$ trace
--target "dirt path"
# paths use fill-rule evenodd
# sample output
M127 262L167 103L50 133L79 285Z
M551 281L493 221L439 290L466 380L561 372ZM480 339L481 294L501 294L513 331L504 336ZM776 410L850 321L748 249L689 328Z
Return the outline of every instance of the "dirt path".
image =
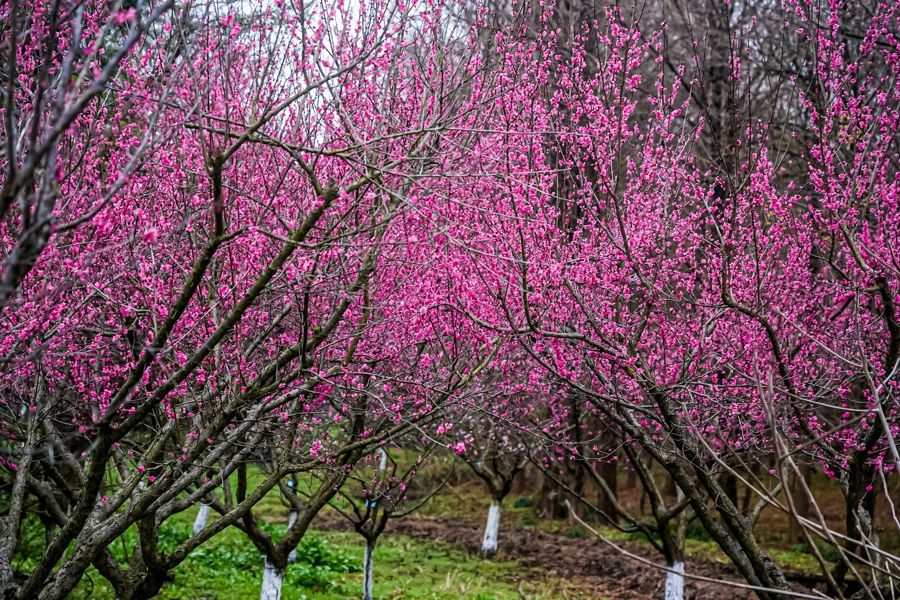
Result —
M575 538L506 525L501 527L499 560L514 560L531 572L573 581L572 591L579 598L596 598L607 597L619 600L638 600L662 598L665 573L628 557L598 540ZM438 540L475 554L480 547L481 525L470 521L413 516L389 523L387 532L425 540ZM685 589L686 599L709 600L755 599L754 594L733 587L687 579ZM704 562L688 561L686 569L689 574L738 582L742 580L731 566ZM350 530L348 524L335 514L321 514L313 527L330 530ZM660 562L658 555L654 556L651 549L643 545L627 543L623 547L656 563Z

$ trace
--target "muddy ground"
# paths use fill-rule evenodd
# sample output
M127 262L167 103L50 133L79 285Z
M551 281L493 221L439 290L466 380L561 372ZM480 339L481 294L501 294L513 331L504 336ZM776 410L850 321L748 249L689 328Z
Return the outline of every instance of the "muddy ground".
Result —
M608 598L630 600L662 598L665 573L629 557L599 540L575 538L508 525L501 525L499 560L516 560L524 567L522 579L549 577L566 581L566 585L560 589L560 598ZM480 547L481 523L472 521L416 516L389 522L386 532L426 540L438 540L475 554ZM685 593L686 599L721 600L756 598L751 592L722 584L686 579ZM727 565L704 562L688 561L686 567L687 574L740 583L741 579L736 570ZM317 529L350 530L349 524L335 514L322 514L314 525ZM632 543L623 543L623 548L657 564L661 558L648 546Z

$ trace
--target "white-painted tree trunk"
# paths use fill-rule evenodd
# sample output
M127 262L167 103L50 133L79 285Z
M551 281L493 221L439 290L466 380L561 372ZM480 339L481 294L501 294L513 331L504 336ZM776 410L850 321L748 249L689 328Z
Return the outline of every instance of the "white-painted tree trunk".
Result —
M496 501L492 501L489 509L482 545L481 552L482 556L489 558L496 554L498 547L498 538L501 510L500 503Z
M677 517L676 526L676 533L674 541L677 547L670 549L673 564L667 565L668 569L666 579L665 593L664 600L684 600L684 578L685 566L683 560L687 521L686 511L682 511ZM677 500L680 504L684 498L684 492L680 487L676 486L677 494Z
M684 563L681 561L676 561L673 565L669 565L670 571L667 572L664 600L684 600Z
M206 527L210 508L208 504L201 503L193 525L193 534L196 535Z
M363 570L363 583L362 600L373 600L373 572L374 550L375 548L374 543L367 543L365 548Z
M267 557L264 560L264 568L262 585L261 590L260 600L281 600L282 585L284 576L284 570L278 569L270 563Z
M297 511L291 511L289 515L288 526L289 528L293 526L296 521L297 517ZM296 547L291 550L288 556L288 562L293 564L296 560L296 556L297 552Z
M379 468L379 472L383 473L386 470L387 466L388 457L387 452L382 448L378 449L380 457Z

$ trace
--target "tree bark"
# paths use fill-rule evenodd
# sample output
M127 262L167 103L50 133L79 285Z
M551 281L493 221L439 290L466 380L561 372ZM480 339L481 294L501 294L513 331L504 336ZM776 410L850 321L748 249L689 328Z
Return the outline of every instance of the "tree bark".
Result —
M496 500L492 500L489 510L482 544L481 553L483 557L490 558L494 556L498 549L498 535L500 522L501 508L500 502Z
M600 466L600 475L615 498L608 498L606 494L601 491L599 495L599 507L609 521L614 524L618 523L618 512L615 506L614 499L618 497L618 487L617 483L618 467L618 463L614 462L603 462Z
M285 571L276 567L266 558L264 558L264 568L260 600L281 600L282 587Z
M374 541L367 541L364 553L363 570L363 583L362 600L373 600L373 568L375 544Z
M739 506L738 491L738 481L737 477L734 473L728 472L721 477L721 484L728 498L735 507Z
M789 544L802 544L806 542L806 538L803 532L803 528L797 518L806 518L809 514L810 505L808 496L799 478L795 477L792 481L791 490L795 514L791 516L789 524L788 538ZM799 465L800 475L803 481L809 484L811 469L809 464L804 463Z
M681 561L677 561L672 564L666 566L671 570L667 572L664 599L667 600L684 600L684 563Z

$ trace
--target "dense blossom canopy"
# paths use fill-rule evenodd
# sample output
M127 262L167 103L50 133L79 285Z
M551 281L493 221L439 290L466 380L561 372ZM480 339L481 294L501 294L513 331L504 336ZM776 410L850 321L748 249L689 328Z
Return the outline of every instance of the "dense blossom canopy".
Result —
M259 497L290 473L313 469L346 473L362 456L412 430L422 444L442 443L460 455L475 449L480 417L490 414L512 429L491 442L513 453L540 446L559 458L585 452L567 424L575 405L590 413L588 445L637 444L673 473L711 486L700 469L732 454L787 479L785 462L769 467L771 456L807 456L840 483L853 515L869 490L900 465L894 441L900 434L900 258L900 172L897 161L900 132L900 4L878 2L858 37L847 35L848 9L840 3L788 0L777 8L777 33L810 53L775 77L760 60L755 17L736 32L724 73L730 97L718 114L698 101L714 83L703 77L698 55L672 65L665 31L647 35L637 14L612 8L567 33L554 25L552 7L540 7L500 28L486 9L439 1L237 5L4 0L5 41L0 266L0 425L5 440L0 465L20 492L52 485L71 507L43 562L26 575L19 594L65 595L110 541L150 513L160 521L207 496L250 454L275 466ZM741 572L755 585L781 586L771 570L750 560ZM252 494L226 507L234 522L252 510ZM64 550L76 538L84 545L59 569ZM737 533L733 560L753 554Z

